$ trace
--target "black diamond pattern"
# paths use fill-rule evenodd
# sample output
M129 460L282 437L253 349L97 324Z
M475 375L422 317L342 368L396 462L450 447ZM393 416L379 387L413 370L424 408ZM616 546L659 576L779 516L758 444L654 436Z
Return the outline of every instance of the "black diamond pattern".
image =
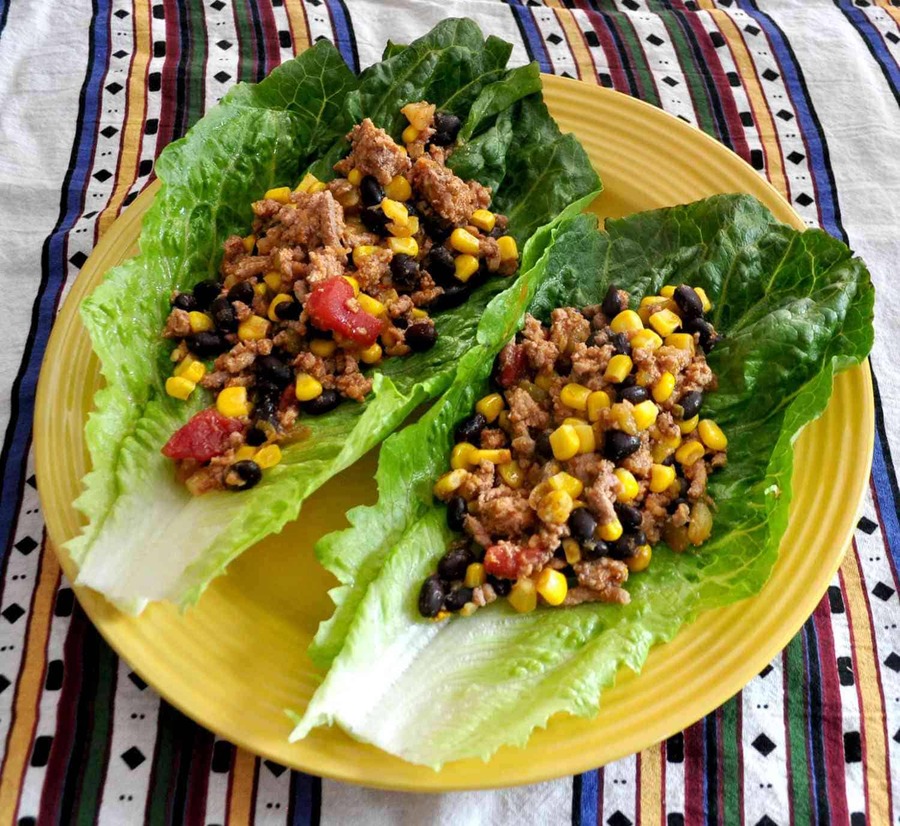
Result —
M210 5L214 10L219 11L224 8L226 4L220 0L215 0L215 2L212 2Z
M126 751L120 756L132 771L143 763L146 759L144 755L136 746L132 746Z
M777 112L776 116L785 121L789 121L793 119L793 114L786 110L782 109Z
M632 821L625 815L621 811L617 810L605 821L610 826L632 826Z
M128 206L134 201L137 196L137 192L133 191L128 194L123 200L123 206Z
M763 668L759 674L759 677L764 678L768 676L773 670L773 667L770 663Z
M214 745L211 763L211 770L215 773L225 773L229 771L231 767L233 752L233 746L229 742L222 740L217 740Z
M230 49L233 44L227 40L223 39L215 43L220 49L225 50Z
M675 79L671 77L667 76L662 78L663 82L672 87L677 86L679 82Z
M860 519L857 524L857 528L868 535L872 535L877 529L877 523L867 517L863 516Z
M35 489L37 488L36 479L35 475L31 475L26 481L28 485Z
M42 767L47 765L53 740L52 736L43 735L36 738L34 744L31 760L31 765L35 767Z
M842 686L852 686L855 680L852 665L852 659L848 656L842 656L837 658L837 665L839 681Z
M120 59L128 55L128 52L124 50L120 49L113 53L113 57Z
M666 756L667 762L674 763L680 763L684 762L684 740L683 733L678 733L669 738L666 742Z
M599 47L600 44L598 36L595 31L591 30L584 33L586 43L590 47Z
M828 587L828 596L831 613L837 614L844 613L845 609L842 594L839 586L832 586L834 585Z
M630 10L634 11L640 8L639 4L634 0L623 0L623 5Z
M750 153L750 162L754 169L759 170L764 169L764 156L761 149L753 149Z
M153 53L154 57L160 58L165 56L166 52L166 45L165 41L158 41L154 43Z
M107 180L112 177L112 173L107 170L101 170L94 174L94 178L101 182L105 182Z
M163 4L157 4L153 6L152 12L155 19L165 19L165 9Z
M269 770L276 778L280 777L286 770L285 767L270 760L265 760L264 764Z
M61 617L71 615L74 607L74 592L69 588L61 588L57 594L54 612L56 616Z
M667 826L684 826L685 821L683 813L677 812L667 813Z
M10 680L3 675L0 675L0 695L11 684Z
M565 71L563 71L562 73L561 71L561 76L571 79L576 79L569 72Z
M38 543L30 536L26 536L19 541L14 546L19 552L26 556L28 555L37 547ZM81 253L82 257L83 253Z
M872 591L873 595L886 602L895 592L894 589L883 582L878 582Z
M105 87L107 91L114 95L121 91L123 88L123 86L117 82L113 81Z
M726 75L730 86L737 87L741 85L741 81L739 75L734 72L728 72Z
M608 88L612 87L613 85L612 79L610 75L605 73L599 73L598 76L601 85Z
M709 34L710 39L714 47L718 48L724 46L726 42L725 39L721 33L714 31Z
M893 32L888 32L885 36L886 38L896 45L896 44L900 43L900 36Z
M896 672L900 672L900 657L896 652L892 652L884 661L884 663L887 667Z
M777 826L777 823L773 820L767 815L763 815L763 816L754 826Z
M805 155L795 150L794 149L786 158L795 164L798 164L805 159Z
M107 138L111 138L114 135L119 131L117 128L110 125L101 130L100 134Z
M152 170L153 163L152 159L145 159L140 162L138 172L139 176L144 176L149 175Z
M563 40L557 33L552 33L546 38L551 44L557 45Z
M0 613L10 624L14 624L25 614L25 610L16 603L12 603Z
M158 130L158 119L153 118L147 121L145 125L145 134L150 135L156 134Z
M762 72L762 77L769 81L773 81L779 78L779 73L768 67L766 70Z
M655 46L659 46L663 44L663 40L654 34L650 34L645 40Z
M760 33L760 29L752 25L748 25L744 27L744 31L754 36L758 35Z
M213 76L218 82L223 83L231 79L231 75L230 75L224 71L220 71Z
M161 87L161 72L154 72L149 75L148 80L148 89L152 92L160 91L159 90Z
M751 745L765 757L767 757L776 747L774 743L769 739L765 733L761 733L752 741Z
M128 675L129 680L141 691L147 688L147 683L143 681L141 677L134 672L130 672Z
M71 256L69 260L75 266L80 269L88 259L85 253L81 251L78 251Z
M845 762L850 763L861 762L861 736L859 731L852 731L850 732L845 732L843 736L845 758Z
M866 826L866 816L864 812L853 812L850 816L850 826Z
M795 202L803 206L808 206L813 203L813 199L806 193L802 193L795 198Z
M124 19L125 17L129 16L129 12L123 9L120 9L113 14L120 19Z
M898 743L900 743L900 729L898 729L893 736L893 740Z
M752 127L754 124L753 116L751 112L740 112L739 115L742 124L746 127Z
M45 689L48 691L58 691L62 687L64 672L64 665L62 660L52 660L48 665L45 681Z

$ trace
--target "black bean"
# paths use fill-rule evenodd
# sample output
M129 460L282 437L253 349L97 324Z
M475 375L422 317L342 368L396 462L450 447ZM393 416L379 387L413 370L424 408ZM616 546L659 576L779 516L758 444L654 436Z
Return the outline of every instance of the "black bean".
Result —
M421 588L418 601L418 605L419 611L422 616L431 618L437 615L442 608L445 596L444 586L436 575L432 575L425 580Z
M456 442L468 442L472 444L478 445L481 433L487 425L487 420L483 414L477 412L459 423L456 428L454 433Z
M189 349L201 358L208 358L216 356L229 349L230 345L226 339L220 333L205 331L196 334L189 339Z
M452 231L453 227L446 223L438 216L431 214L423 214L420 218L420 224L427 236L432 239L435 245L439 245L449 237Z
M261 446L267 439L266 433L261 429L257 427L253 427L247 433L246 440L247 444L254 447Z
M420 278L419 266L415 258L405 254L394 255L390 263L390 268L394 285L401 289L410 290L416 287Z
M454 257L450 251L445 247L441 246L436 246L431 249L426 258L424 264L425 268L435 281L438 284L458 282L455 278L455 268Z
M446 143L435 141L436 135L430 140L440 146L445 146L454 142L461 128L461 119L452 113L439 111L435 113L433 123L435 131L439 133L447 138Z
M301 409L306 413L310 415L321 415L329 412L337 407L341 400L340 396L334 389L324 389L322 394L314 399L301 403Z
M402 330L406 330L409 325L409 319L402 316L392 320L393 325L398 329Z
M692 418L699 413L703 402L703 396L702 391L697 390L689 392L680 398L678 403L681 407L683 411L682 418L686 420Z
M361 221L368 231L377 234L384 235L386 230L387 219L380 207L371 207L361 210L360 215Z
M578 587L579 583L577 576L572 569L566 570L564 569L563 573L564 573L566 579L567 585L568 590L572 590L573 588Z
M437 571L442 581L449 582L461 580L465 577L467 566L476 560L471 549L467 547L456 547L450 549L442 558L438 564Z
M226 295L229 301L238 301L251 306L254 296L254 291L252 283L248 281L243 281L233 285Z
M675 465L675 458L674 453L667 456L661 463L664 466L668 466L670 467Z
M218 296L211 304L211 312L215 326L220 331L225 333L236 332L238 327L238 321L233 307L229 301L225 296Z
M618 395L620 401L628 401L634 405L647 401L650 397L649 391L644 387L637 385L621 389Z
M583 543L581 547L581 556L584 561L593 561L605 556L609 556L609 549L607 543L601 540L594 539Z
M362 178L359 187L361 200L366 207L371 207L380 205L384 195L383 189L375 177L368 175Z
M611 284L603 300L601 307L602 311L607 318L610 319L627 308L616 285Z
M674 514L678 509L681 504L690 505L687 499L680 496L668 504L667 509L668 514Z
M545 459L552 458L553 454L549 436L549 433L545 431L540 433L535 440L535 452L540 458Z
M618 430L612 430L607 432L604 447L604 456L614 462L618 462L637 451L640 447L641 441L639 437L630 435Z
M206 309L219 294L221 289L219 282L209 279L200 282L193 288L193 294L199 309Z
M467 513L467 501L461 496L455 496L447 502L447 524L450 529L458 532L463 530L464 520Z
M610 544L609 552L611 557L618 560L624 560L633 557L636 552L637 546L634 535L625 534L617 540Z
M691 319L703 317L703 308L701 299L694 289L688 285L683 284L675 288L673 296L675 302L681 312L684 319Z
M685 331L691 334L698 333L701 347L706 353L710 352L722 338L714 329L712 325L704 319L700 318L696 318L685 321L684 328Z
M270 396L265 395L258 397L255 407L254 414L258 421L267 421L271 422L275 420L278 409L278 400Z
M448 594L445 599L445 606L448 611L459 611L464 605L472 600L473 593L473 589L463 586L455 589Z
M298 301L293 300L289 301L282 301L275 305L274 313L278 319L286 321L299 319L301 314L302 308Z
M188 312L195 311L198 306L196 298L189 293L179 293L173 300L171 304L172 307Z
M458 281L443 285L444 292L428 306L436 311L447 310L458 306L466 301L479 275L474 275L468 282L464 283Z
M636 379L635 375L631 372L619 385L620 391L629 388L636 386Z
M597 526L597 521L587 508L580 507L572 511L568 521L568 525L573 538L580 542L588 542L592 540Z
M498 222L494 227L489 233L489 237L496 239L501 237L506 234L507 228L501 227Z
M615 354L619 354L631 356L632 352L632 348L629 340L627 334L623 332L613 334L611 341Z
M488 575L487 581L494 590L498 597L505 597L510 593L513 583L508 579L500 578L493 575Z
M257 463L251 460L241 460L230 465L224 476L224 483L226 488L233 491L237 491L246 490L256 485L262 479L262 473L261 469Z
M614 507L617 516L625 531L631 531L639 527L642 523L642 515L639 509L631 505L620 502L615 502Z
M405 332L405 343L415 352L423 352L432 348L435 344L437 340L437 333L433 324L428 322L419 322L410 326Z
M285 387L294 379L294 372L292 368L273 355L267 355L256 360L256 369L259 375L270 381L275 385L279 387Z

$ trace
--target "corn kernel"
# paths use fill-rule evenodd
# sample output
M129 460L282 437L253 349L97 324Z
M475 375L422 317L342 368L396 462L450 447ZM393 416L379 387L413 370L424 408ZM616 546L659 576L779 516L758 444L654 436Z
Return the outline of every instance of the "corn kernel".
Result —
M386 312L385 305L376 299L364 293L360 293L357 297L360 307L363 311L377 317L383 316Z
M537 578L536 589L539 595L551 606L558 606L565 600L568 588L567 582L565 577L561 572L548 568L544 568Z
M496 465L500 465L510 462L512 459L511 451L508 449L477 449L472 456L472 460L476 463L486 461Z
M609 382L614 383L621 383L631 372L633 365L631 357L623 354L619 354L613 356L610 360L604 374L604 379Z
M553 383L553 375L542 373L534 378L534 384L542 390L549 391Z
M572 458L578 454L581 444L578 434L573 426L564 424L559 427L551 433L549 437L552 451L556 459L560 461L564 461Z
M660 493L666 490L672 483L675 479L676 474L674 467L661 464L652 464L651 469L649 487L650 491L656 493Z
M652 330L645 329L637 332L631 337L630 343L633 349L637 349L641 348L654 350L662 346L663 342L659 335Z
M379 248L372 245L359 245L353 249L352 256L353 262L356 267L360 267L363 261L377 251Z
M697 294L701 301L702 309L704 313L708 312L712 307L711 302L706 293L704 289L700 287L694 287L694 290Z
M524 481L524 474L518 463L514 461L510 461L499 465L497 469L500 476L504 483L513 489L517 489L521 487Z
M505 235L498 238L498 248L501 261L515 260L518 259L518 250L516 241L513 236Z
M272 467L278 464L282 458L282 453L280 447L276 444L269 444L259 449L254 456L254 460L260 468L264 470Z
M660 444L666 447L670 450L676 450L682 443L681 433L675 433L671 435L662 436L659 441Z
M625 332L640 331L644 327L643 323L637 313L631 310L624 310L616 315L610 323L610 327L614 333Z
M461 282L465 283L479 270L479 261L475 256L468 254L460 254L454 259L455 277Z
M197 333L211 330L214 326L211 317L199 311L189 311L189 321L192 333Z
M358 296L360 291L360 286L358 281L354 277L345 275L341 277L352 286L354 292L354 296Z
M675 458L682 466L687 467L694 464L697 461L702 458L705 452L703 445L697 441L689 441L682 444L675 453Z
M253 458L258 448L244 444L235 452L234 461L245 461Z
M475 603L470 601L464 604L462 608L458 612L461 617L469 617L473 615L478 609L478 607Z
M452 616L450 612L445 610L441 610L432 618L431 622L441 622L451 617Z
M270 272L264 276L263 280L268 288L272 291L277 293L281 291L282 283L282 275L278 272Z
M303 178L298 184L294 191L307 193L314 184L318 182L318 179L311 173L306 173Z
M408 125L403 131L401 136L404 143L411 143L415 142L419 135L420 130L412 125Z
M419 218L416 216L408 216L406 224L401 226L392 222L387 223L386 227L392 236L405 238L416 235L419 231Z
M411 185L405 177L397 175L389 182L385 188L385 194L393 200L402 202L408 200L412 194Z
M652 549L650 545L645 544L638 547L634 555L624 561L630 572L637 573L646 570L650 563L652 556Z
M550 477L547 481L554 490L561 490L567 492L574 500L582 493L584 486L580 480L573 476L562 471Z
M563 420L562 424L571 425L575 427L585 424L584 420L580 418L574 417L567 417Z
M574 429L579 440L579 453L584 454L593 453L596 448L596 438L594 430L592 426L586 422L578 421L578 424L568 423Z
M167 378L165 384L166 393L170 396L182 400L186 400L191 394L196 387L196 383L185 377L174 376Z
M599 420L602 410L611 407L611 401L609 395L604 391L594 391L588 396L587 403L587 414L590 421L595 422Z
M652 314L649 319L649 324L659 335L664 337L669 335L681 326L681 318L667 308L660 311Z
M287 203L290 201L291 189L287 186L283 186L267 190L263 197L267 200L274 200L283 203Z
M520 613L527 613L533 611L537 606L537 593L534 582L529 579L520 579L513 586L508 597L508 601L515 610Z
M312 184L308 190L310 194L321 192L326 190L327 186L323 181L317 181Z
M674 333L667 336L665 340L666 347L668 346L688 351L693 354L695 347L695 343L693 335L686 333Z
M381 346L376 342L366 348L360 350L359 355L361 361L366 364L376 364L381 360L383 353Z
M443 500L450 497L462 484L466 477L468 472L463 469L454 469L444 474L438 478L433 487L433 492L436 497Z
M615 541L621 537L623 532L623 528L620 521L617 519L614 520L603 525L602 525L597 529L601 539L607 542Z
M254 247L257 239L255 234L250 234L250 235L243 237L242 241L245 252L249 254L252 253Z
M567 538L562 541L562 544L566 560L569 565L573 565L581 560L581 549L579 543L575 540L571 538Z
M474 588L483 585L486 581L486 574L484 566L482 563L475 562L468 565L464 580L465 587Z
M196 383L202 379L206 372L206 367L204 363L196 359L192 356L188 355L180 362L173 372L175 377L184 378L191 382Z
M396 224L404 227L408 223L409 214L406 207L400 202L384 196L381 202L381 208L386 217Z
M647 400L634 406L633 415L636 424L639 430L647 430L655 423L659 413L659 409L653 400Z
M683 420L678 423L679 429L682 435L687 435L693 432L697 428L699 420L699 413L693 417L687 420Z
M586 411L588 406L588 399L591 394L590 389L582 385L575 383L569 383L564 386L560 392L560 401L566 406L579 411Z
M505 407L503 397L498 393L493 393L484 397L477 402L475 406L475 410L483 415L489 423L493 423L497 418L500 412Z
M667 298L660 295L650 295L641 299L639 306L640 308L649 307L653 307L666 304Z
M295 394L297 399L302 402L309 401L319 397L323 393L323 388L320 382L313 377L305 373L297 374L295 382Z
M717 451L724 451L727 446L727 438L721 428L713 421L709 419L704 419L699 422L698 431L700 438L705 445L712 450Z
M418 255L419 249L417 241L411 237L392 237L388 239L388 246L395 255L404 254L414 258Z
M672 298L676 289L675 285L666 285L661 288L659 292L661 296L668 298Z
M290 303L293 301L293 297L285 293L281 293L275 296L274 296L267 310L267 315L270 320L277 323L280 319L275 311L279 304Z
M537 509L538 517L545 523L562 525L567 521L574 506L573 497L564 490L553 490L540 499Z
M651 382L652 378L652 374L645 370L638 370L635 376L635 383L642 387L647 387Z
M625 502L629 502L636 498L640 490L639 484L633 474L625 468L618 468L613 472L619 482L620 489L617 497L618 501Z
M355 207L360 203L361 199L360 191L354 188L337 195L336 200L345 208Z
M414 308L411 312L412 317L418 320L423 319L429 317L426 311L419 308Z
M653 387L652 392L653 399L658 403L662 403L668 400L673 393L676 381L674 375L667 371L662 374L657 382Z
M237 418L250 415L252 407L248 401L246 387L240 386L234 386L222 389L218 395L216 401L216 405L218 412L227 417Z
M480 246L478 238L477 238L466 230L461 228L457 228L452 231L450 238L450 243L453 248L459 252L474 255L478 254Z
M450 464L452 469L468 469L474 462L473 455L477 449L475 446L467 442L462 442L455 445L451 452L451 459Z
M337 346L335 341L328 339L314 339L309 343L309 348L312 353L320 358L327 358L334 354Z
M354 168L348 173L347 178L349 183L355 187L359 186L363 177L362 172L358 168Z
M267 337L269 330L269 321L257 315L252 315L238 325L238 336L241 341L255 340L259 340Z
M487 232L491 232L494 228L496 222L496 218L495 214L485 209L476 209L470 217L470 222L478 228Z

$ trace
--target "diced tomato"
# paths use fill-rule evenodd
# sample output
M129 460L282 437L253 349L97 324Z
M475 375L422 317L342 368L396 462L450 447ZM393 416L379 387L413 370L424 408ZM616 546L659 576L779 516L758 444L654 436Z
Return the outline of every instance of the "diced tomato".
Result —
M208 408L194 415L186 424L173 434L161 451L167 457L173 459L193 459L199 462L205 462L225 452L229 446L231 434L242 431L244 427L240 420L224 416L214 408Z
M314 287L308 298L305 306L313 324L320 329L335 332L363 346L368 346L374 343L383 328L383 321L371 314L360 309L352 310L348 305L354 297L353 287L342 277L336 276L319 283Z
M517 383L525 374L527 367L527 358L524 347L511 342L504 347L498 356L495 377L501 387L508 388Z
M295 383L291 382L284 390L281 395L279 402L279 409L284 410L292 404L297 402Z
M495 576L508 579L517 579L524 570L539 564L545 560L545 552L542 548L522 547L509 541L503 540L494 545L489 546L486 550L483 564L486 572Z

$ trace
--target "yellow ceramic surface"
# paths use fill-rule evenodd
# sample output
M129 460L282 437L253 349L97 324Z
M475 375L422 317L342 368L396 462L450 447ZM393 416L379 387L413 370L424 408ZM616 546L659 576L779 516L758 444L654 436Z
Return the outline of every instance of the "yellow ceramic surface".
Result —
M325 486L304 505L299 521L247 551L184 617L170 605L153 605L138 619L119 614L93 592L81 590L77 597L111 646L172 704L219 735L278 762L307 772L375 786L423 791L492 787L532 782L593 768L645 747L684 728L731 697L783 647L811 613L838 566L848 544L871 463L874 401L866 364L839 377L827 414L807 428L797 443L791 520L773 576L759 597L704 615L669 644L654 649L640 677L623 671L616 687L605 693L599 717L592 722L561 715L532 737L526 749L504 748L486 765L477 760L452 763L439 773L409 764L351 739L338 729L318 729L302 743L287 744L291 724L283 709L304 707L321 678L304 653L319 622L331 613L326 591L335 582L316 562L312 544L326 532L346 526L342 514L353 505L373 502L375 455L370 455ZM602 176L606 189L593 208L604 217L682 203L716 193L747 192L758 197L782 220L802 229L802 223L785 201L739 158L697 130L640 101L597 87L547 76L546 99L563 130L576 132ZM57 547L76 533L80 518L71 505L88 465L82 430L99 380L99 367L77 313L77 305L110 268L134 253L142 216L158 188L154 185L113 225L84 266L54 328L39 384L35 427L39 486L49 532ZM76 571L63 553L62 565L70 579Z

